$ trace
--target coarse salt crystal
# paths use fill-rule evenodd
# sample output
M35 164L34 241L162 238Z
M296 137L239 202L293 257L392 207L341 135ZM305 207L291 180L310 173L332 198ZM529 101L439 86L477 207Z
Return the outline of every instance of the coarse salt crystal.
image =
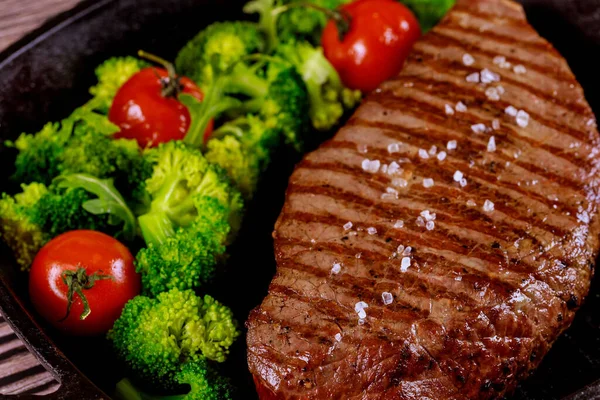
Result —
M496 149L496 145L495 138L493 135L492 138L491 136L487 145L487 151L490 152L494 152Z
M400 167L399 164L394 161L395 162L390 163L388 167L387 172L389 175L393 175L400 171Z
M517 74L525 74L527 71L526 67L522 65L516 65L513 69L513 71Z
M516 117L518 112L518 110L514 107L511 105L512 106L508 106L505 110L505 113L510 116Z
M456 140L452 140L447 143L447 149L450 150L455 150L457 147L457 142Z
M396 250L397 253L402 254L405 248L405 246L401 245L399 245Z
M348 223L347 221L347 223L343 225L344 230L349 230L353 227L353 223L349 221Z
M454 115L454 110L450 105L446 104L445 105L445 113L448 115Z
M337 342L340 342L342 339L342 335L340 333L336 333L336 335L334 337Z
M467 180L466 178L462 178L459 183L461 187L463 187L467 186Z
M495 130L499 130L500 128L500 121L498 119L494 119L492 122L492 128Z
M486 127L484 124L480 123L481 124L476 124L471 126L472 131L475 133L483 133L486 131Z
M425 226L425 221L423 217L419 216L419 218L418 216L416 220L416 224L418 227L422 227Z
M380 198L383 200L396 200L398 199L398 195L391 194L387 193L385 193L380 196Z
M331 272L334 274L338 274L341 270L341 264L337 263L334 263L332 267Z
M518 125L523 128L524 128L528 126L530 117L528 113L522 110L519 110L516 116L516 120L517 124Z
M386 187L386 192L390 194L394 194L398 195L398 191L397 190L390 187L388 187L387 189Z
M364 320L365 319L367 315L364 309L362 309L357 312L357 313L360 320ZM363 322L364 324L364 321Z
M379 160L374 160L364 159L362 163L362 167L364 171L372 173L376 173L379 171L381 164Z
M419 149L418 154L420 158L424 159L428 159L429 157L429 155L426 150L422 149Z
M485 200L483 207L483 209L485 212L489 212L494 211L494 207L495 207L494 203L489 200Z
M430 178L425 178L423 181L423 186L426 188L430 188L434 186L434 180Z
M361 153L367 153L368 151L368 147L364 144L358 144L357 146L357 150Z
M420 213L420 215L427 221L432 221L436 219L436 213L432 213L428 210L425 210Z
M458 170L454 172L453 179L456 182L460 182L460 181L463 177L464 176L462 172Z
M429 150L428 152L430 154L428 155L435 156L437 152L437 146L433 145Z
M369 307L369 306L366 302L362 301L360 301L355 304L355 312L357 312L358 314L359 311Z
M497 74L491 71L486 68L482 70L480 74L482 84L483 83L489 83L496 82L500 81L500 76Z
M400 143L391 143L393 144L389 144L387 148L389 154L397 153L400 152Z
M512 65L510 62L506 61L500 64L499 65L500 68L505 69L510 69Z
M489 101L496 101L500 100L500 94L499 94L497 89L492 87L486 89L485 94Z
M367 227L367 232L369 235L373 235L377 234L377 229L373 227L369 227L368 229Z
M403 188L407 186L408 184L408 182L404 179L400 178L396 178L391 181L392 186Z
M360 252L359 252L355 254L355 258L358 259L360 259L362 257L362 253Z
M358 323L358 325L364 325L365 323L365 319L359 318Z
M397 229L405 227L404 226L404 221L400 220L397 220L394 225L394 228L398 228Z
M429 231L432 231L434 229L435 225L434 221L428 221L426 225L426 229Z
M467 82L474 83L479 83L480 79L480 77L479 73L476 72L469 75L465 78Z
M469 66L473 65L475 61L474 57L467 53L465 53L462 58L463 63L465 66Z
M407 271L411 264L411 259L408 257L403 257L401 262L401 266L400 268L401 272L405 272Z
M494 56L493 62L494 64L499 65L506 62L506 57L502 56L496 56L495 58Z
M412 247L408 246L409 247L406 247L402 253L403 256L408 256L410 255L412 251Z
M470 198L467 202L467 206L473 207L476 206L476 202L471 199Z
M382 164L380 171L381 169L381 172L385 174L386 172L387 174L388 165L384 164L383 166Z
M502 85L498 85L497 87L496 85L496 89L499 94L502 95L505 93L505 90L503 86Z
M383 292L382 295L382 300L384 304L384 305L388 305L392 303L393 301L393 296L391 293L387 292Z
M440 151L442 152L438 153L437 158L440 161L444 161L446 159L447 155L448 154L444 151Z

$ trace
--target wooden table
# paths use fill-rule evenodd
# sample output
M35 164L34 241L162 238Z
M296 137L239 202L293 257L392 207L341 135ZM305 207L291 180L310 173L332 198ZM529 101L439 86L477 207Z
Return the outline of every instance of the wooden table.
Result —
M40 364L34 356L30 354L21 341L13 332L0 315L0 394L14 394L19 393L42 394L53 392L59 386L54 379ZM38 27L51 17L74 6L80 0L0 0L0 52L30 31Z

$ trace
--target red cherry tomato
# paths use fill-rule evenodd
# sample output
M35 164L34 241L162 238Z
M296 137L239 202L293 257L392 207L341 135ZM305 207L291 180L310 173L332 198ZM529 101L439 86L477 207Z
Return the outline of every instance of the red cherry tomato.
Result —
M29 292L32 303L39 314L56 328L68 334L92 336L106 333L120 315L126 302L139 294L141 287L141 280L134 267L132 255L124 245L112 237L100 232L88 230L75 230L60 235L48 242L37 254L31 268L29 282ZM70 282L73 289L71 306L67 316L69 292L69 287L64 281ZM89 305L89 315L82 319L85 314L84 302L81 293Z
M399 73L414 43L421 36L421 30L417 20L410 10L396 0L358 0L341 7L341 11L349 17L349 27L341 42L336 23L330 19L324 30L322 37L322 44L326 58L330 61L338 72L344 84L350 88L368 92L377 88L379 84Z
M119 126L120 130L114 137L134 139L143 147L152 147L164 142L183 139L190 125L190 114L187 108L173 96L163 96L164 79L169 79L169 75L166 69L150 67L142 69L122 85L115 96L109 112L109 120ZM180 91L191 95L200 101L203 101L203 94L197 85L187 77L180 77ZM212 132L212 120L205 131L205 138Z

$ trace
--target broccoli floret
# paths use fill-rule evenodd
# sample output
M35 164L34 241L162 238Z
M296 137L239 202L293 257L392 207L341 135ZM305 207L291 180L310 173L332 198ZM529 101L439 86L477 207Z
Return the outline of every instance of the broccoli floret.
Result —
M177 56L175 63L177 71L195 81L203 88L211 84L216 74L221 74L245 56L261 52L264 47L264 41L261 33L253 23L237 21L235 22L219 22L211 24L192 39L181 49Z
M246 199L250 199L256 190L259 178L269 164L271 154L279 142L279 134L277 130L268 126L263 120L258 117L250 115L246 117L241 117L226 123L219 128L208 142L205 154L207 160L212 163L218 165L226 171L230 179L241 192Z
M104 114L108 114L110 107L115 96L120 87L133 75L149 65L145 61L129 56L124 57L114 57L105 61L97 67L95 71L98 81L96 85L91 87L89 91L94 97L88 104L92 108Z
M138 252L135 262L136 270L141 274L144 293L150 296L155 296L170 289L175 288L182 290L201 288L214 278L217 265L224 259L225 255L227 238L231 228L227 220L229 209L214 198L200 198L196 206L202 212L191 225L185 228L179 228L172 236L166 237L160 245L152 243Z
M200 359L184 364L180 372L175 375L176 382L189 388L186 394L172 394L168 395L152 394L147 393L137 388L130 380L126 378L117 383L116 390L116 398L120 400L230 400L234 398L234 388L228 379L222 376L205 359Z
M67 231L79 229L89 229L102 231L111 234L118 234L118 229L112 226L108 215L96 215L89 212L85 209L86 203L95 202L88 192L79 188L64 188L54 184L48 187L40 183L22 184L22 192L12 196L3 194L0 204L0 232L3 239L12 250L18 263L23 270L29 269L34 258L41 247L52 238Z
M59 123L48 124L37 134L23 134L14 142L6 143L17 148L19 152L16 158L14 179L22 183L40 182L49 185L58 174L84 173L101 178L113 178L117 187L128 192L131 187L135 187L143 173L147 168L140 149L135 140L123 139L113 139L111 135L119 129L109 121L107 117L96 113L82 106Z
M307 42L288 41L279 45L276 51L277 55L293 64L303 79L308 91L310 106L310 117L314 128L323 131L329 130L339 123L346 110L351 110L360 102L361 93L347 88L342 84L339 75L335 69L324 56L322 48L313 46Z
M145 157L153 166L152 176L145 181L145 188L151 199L149 210L138 218L139 225L143 236L148 245L152 244L158 246L165 243L167 238L174 236L178 228L186 228L196 221L201 216L210 215L215 210L198 207L205 198L215 198L227 211L223 219L232 226L238 226L243 206L239 192L233 188L221 169L211 165L204 157L201 152L179 141L171 141L145 151ZM231 231L232 236L237 232Z
M133 378L154 390L177 390L179 382L186 380L195 369L182 369L187 363L205 359L224 362L231 346L240 333L231 310L206 294L203 298L196 296L192 290L183 291L173 289L162 293L153 299L143 296L137 296L126 304L121 315L107 335L115 350L117 357L126 364Z
M419 21L422 31L426 32L436 25L439 21L455 4L456 0L401 0L408 8L412 10Z
M266 37L267 53L272 52L280 42L291 40L305 40L316 46L320 43L322 32L328 20L328 16L322 11L310 7L310 4L326 10L333 10L342 5L349 2L349 0L313 0L302 2L298 2L294 0L251 0L244 8L245 13L259 13L258 25Z

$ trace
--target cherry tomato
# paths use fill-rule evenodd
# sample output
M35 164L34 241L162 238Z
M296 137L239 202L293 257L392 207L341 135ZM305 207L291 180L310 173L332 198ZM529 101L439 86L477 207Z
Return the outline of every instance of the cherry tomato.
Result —
M190 125L190 114L186 106L176 99L177 92L190 94L201 102L203 98L203 94L199 87L191 80L185 77L171 78L166 69L161 68L147 67L135 74L121 86L116 95L109 111L109 120L119 126L120 130L114 137L134 139L143 147L152 147L164 142L183 139ZM204 133L206 138L212 131L212 120ZM170 95L164 95L168 85L175 85Z
M60 235L48 242L37 254L31 268L29 282L29 293L33 306L41 316L58 329L68 334L90 336L104 334L111 328L115 320L119 317L126 302L139 294L141 287L141 280L134 267L132 254L125 246L112 237L100 232L88 230L75 230ZM73 301L69 308L69 295ZM84 307L87 301L89 308Z
M358 0L341 7L341 15L349 25L341 41L338 31L338 24L332 19L327 23L322 36L322 44L325 55L338 72L344 84L350 88L368 92L377 88L379 84L399 73L414 43L421 36L421 31L418 21L408 8L395 0Z

